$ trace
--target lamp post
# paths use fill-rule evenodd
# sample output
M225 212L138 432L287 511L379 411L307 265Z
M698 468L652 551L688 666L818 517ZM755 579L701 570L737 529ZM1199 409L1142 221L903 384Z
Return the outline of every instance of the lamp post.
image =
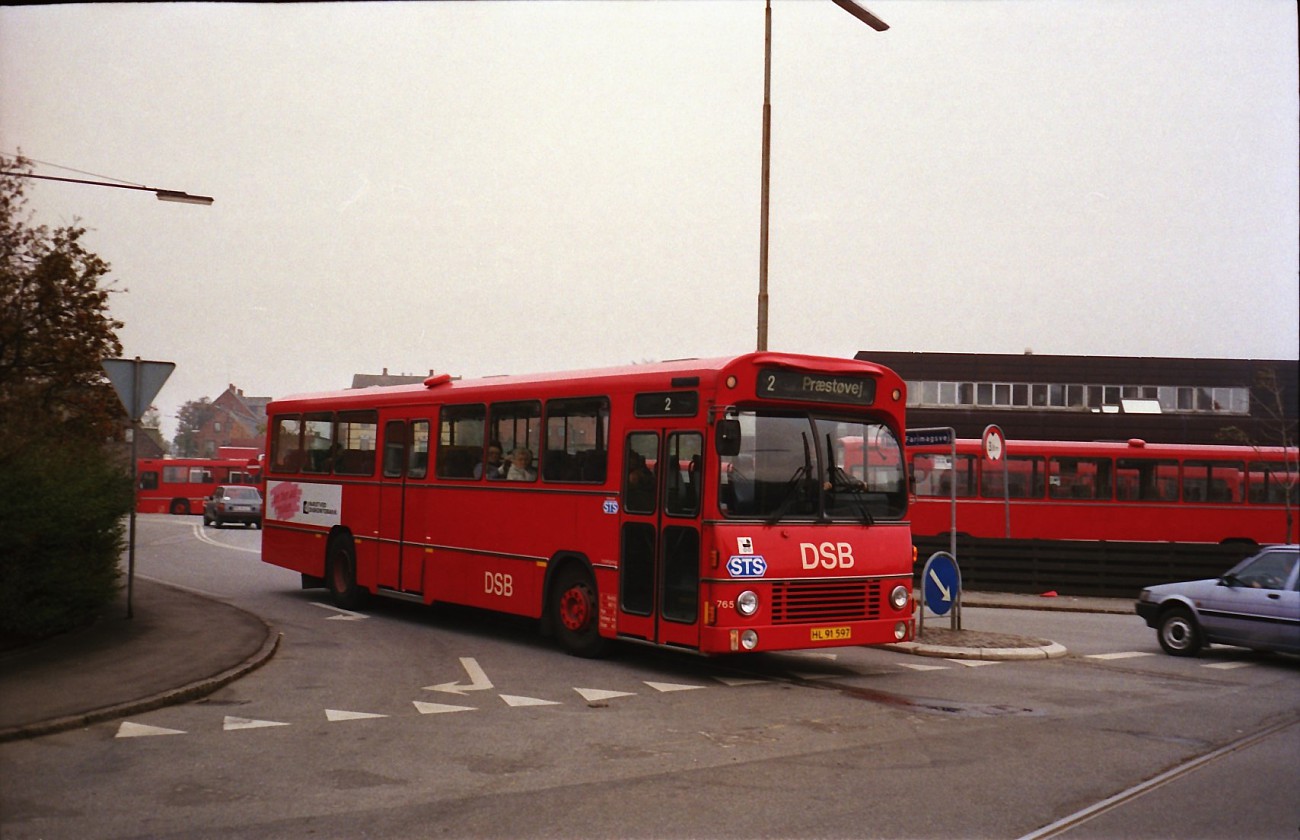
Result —
M82 184L152 192L160 201L166 201L202 205L212 205L214 201L213 197L192 195L182 191L170 190L139 185L126 184L33 174L19 171L1 171L0 175Z
M765 16L764 94L762 116L761 193L760 204L760 252L757 333L757 350L764 351L768 349L768 277L770 178L771 110L770 92L771 86L771 0L766 1ZM831 0L858 20L878 31L886 31L889 27L886 23L852 0Z

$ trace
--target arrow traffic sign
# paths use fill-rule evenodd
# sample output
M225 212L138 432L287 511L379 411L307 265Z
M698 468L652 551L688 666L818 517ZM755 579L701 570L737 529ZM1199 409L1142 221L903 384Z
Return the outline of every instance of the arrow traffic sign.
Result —
M945 552L936 552L927 560L923 573L923 583L924 605L937 615L945 615L952 609L960 594L960 573L955 558Z

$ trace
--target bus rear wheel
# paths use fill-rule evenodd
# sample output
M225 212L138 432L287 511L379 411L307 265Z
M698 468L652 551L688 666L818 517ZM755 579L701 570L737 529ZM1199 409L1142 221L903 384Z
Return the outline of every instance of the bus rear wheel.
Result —
M170 506L170 513L173 515L186 515L190 514L190 507L188 501L184 499L174 499Z
M608 640L601 637L598 631L599 620L596 585L589 572L576 564L571 563L559 571L552 589L551 606L552 625L561 646L566 652L579 657L594 658L603 655L608 649Z
M331 541L327 553L326 584L331 594L331 598L335 605L344 609L353 609L361 605L365 593L356 582L356 565L355 552L350 539L346 537L337 537Z

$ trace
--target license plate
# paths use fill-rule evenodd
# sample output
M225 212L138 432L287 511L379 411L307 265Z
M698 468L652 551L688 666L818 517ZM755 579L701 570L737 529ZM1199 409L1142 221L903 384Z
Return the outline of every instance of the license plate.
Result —
M811 629L811 641L815 642L834 641L842 641L851 639L852 635L852 629L848 626L836 626L834 627L820 627Z

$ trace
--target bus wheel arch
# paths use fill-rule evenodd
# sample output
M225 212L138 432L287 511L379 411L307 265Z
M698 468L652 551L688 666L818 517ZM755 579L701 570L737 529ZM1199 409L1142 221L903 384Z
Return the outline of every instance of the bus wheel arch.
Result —
M354 609L362 604L366 593L357 583L356 572L356 553L352 534L344 528L336 528L331 534L327 542L325 564L325 583L336 606L345 609Z
M543 629L554 635L562 648L572 655L587 658L596 658L605 654L609 647L609 640L599 635L599 600L595 577L589 562L579 555L560 555L552 561L552 570L546 585L546 606L543 619Z

